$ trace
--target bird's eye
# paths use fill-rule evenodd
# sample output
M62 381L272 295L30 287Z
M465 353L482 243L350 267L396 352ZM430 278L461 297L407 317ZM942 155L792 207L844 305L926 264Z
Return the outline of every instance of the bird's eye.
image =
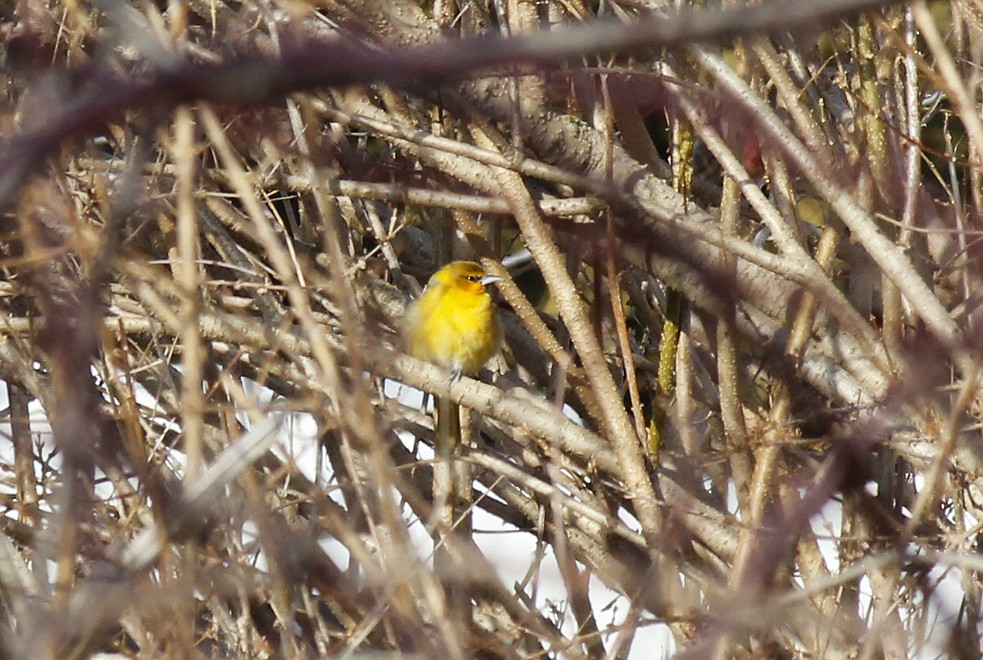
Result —
M475 275L468 275L470 276L466 276L466 279L470 281L475 283L480 282L481 278L481 276Z

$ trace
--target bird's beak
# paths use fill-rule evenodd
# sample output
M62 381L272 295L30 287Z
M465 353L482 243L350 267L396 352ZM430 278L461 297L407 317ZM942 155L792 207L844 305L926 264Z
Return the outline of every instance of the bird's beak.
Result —
M504 278L499 276L493 275L486 275L480 279L478 282L484 286L503 280Z

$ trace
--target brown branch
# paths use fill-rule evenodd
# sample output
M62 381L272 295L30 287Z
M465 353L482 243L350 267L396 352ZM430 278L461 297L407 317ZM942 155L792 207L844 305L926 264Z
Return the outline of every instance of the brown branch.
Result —
M293 44L276 57L235 57L221 63L203 62L170 63L144 78L117 77L96 63L91 71L79 72L82 90L71 100L50 111L42 127L11 137L0 147L0 204L7 203L26 177L38 170L63 142L93 134L131 110L163 112L178 105L202 101L219 104L262 104L297 91L380 82L399 88L432 87L508 64L554 65L585 55L684 45L697 41L715 41L743 35L784 33L801 25L813 30L816 25L891 4L890 0L832 0L821 3L800 0L784 3L778 12L769 3L732 10L705 10L669 16L656 16L626 25L619 22L595 23L558 32L542 32L505 39L497 37L440 43L380 52L343 39L327 42L311 40Z

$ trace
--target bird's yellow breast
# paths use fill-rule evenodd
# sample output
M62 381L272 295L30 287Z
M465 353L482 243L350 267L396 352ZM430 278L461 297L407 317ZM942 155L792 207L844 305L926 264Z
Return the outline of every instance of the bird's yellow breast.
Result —
M475 374L498 350L501 339L501 330L493 300L480 280L486 276L480 266L471 262L453 262L434 275L420 299L413 303L407 311L404 332L408 352L414 356L465 374Z

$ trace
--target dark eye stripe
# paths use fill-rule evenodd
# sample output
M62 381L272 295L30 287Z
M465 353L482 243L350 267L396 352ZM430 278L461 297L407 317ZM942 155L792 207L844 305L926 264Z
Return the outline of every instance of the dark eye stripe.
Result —
M479 282L482 278L481 276L475 275L470 275L465 278L472 282Z

